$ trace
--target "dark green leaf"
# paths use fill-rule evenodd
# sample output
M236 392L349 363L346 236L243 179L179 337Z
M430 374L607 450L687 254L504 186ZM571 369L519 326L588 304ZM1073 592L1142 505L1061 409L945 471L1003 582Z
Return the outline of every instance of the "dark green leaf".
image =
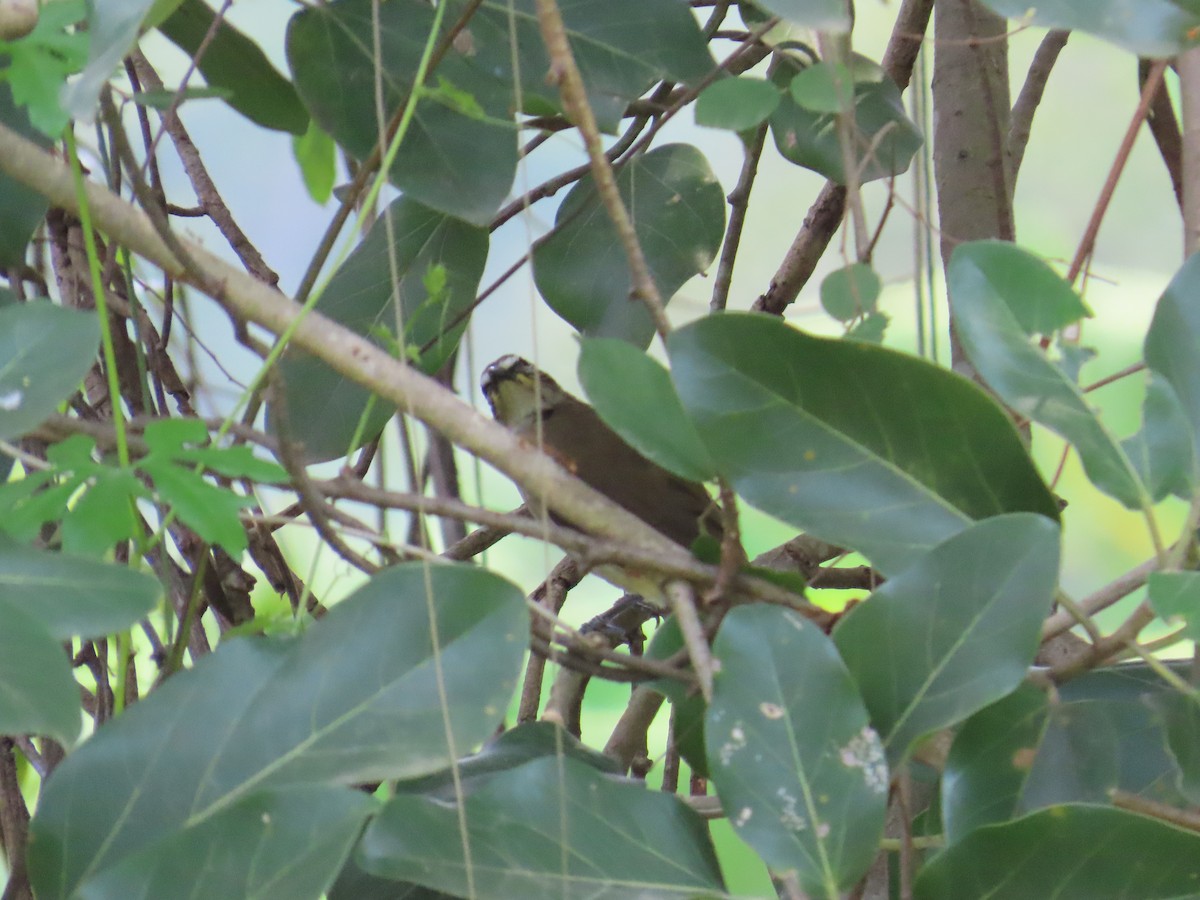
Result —
M49 201L41 195L5 174L0 173L0 208L6 211L0 217L0 266L7 267L16 266L24 262L26 248L34 231L48 209ZM36 142L45 149L51 144L32 124L26 111L17 107L14 102L11 85L0 79L0 123L25 138Z
M1200 804L1200 714L1194 698L1175 693L1164 693L1159 698L1159 707L1164 715L1167 730L1168 748L1178 770L1177 786L1182 797L1193 806Z
M1121 447L1087 403L1078 386L1031 344L1021 321L1015 312L1029 302L1016 283L995 280L991 269L980 264L972 245L959 245L946 271L954 326L964 351L984 381L1017 413L1044 425L1074 444L1088 476L1095 485L1130 508L1138 508L1151 502L1134 469Z
M94 313L62 308L46 301L35 301L21 305L0 308L0 437L9 438L20 436L37 425L75 391L94 360L100 337L99 323Z
M750 504L833 543L858 549L885 571L894 572L975 519L1024 509L1057 519L1056 506L1029 459L1010 421L986 394L965 379L912 356L861 342L820 339L797 331L775 317L741 314L707 317L673 332L669 342L672 376L681 399L721 471Z
M310 120L291 83L276 70L258 45L223 18L212 32L216 14L201 0L184 0L174 13L158 26L161 32L189 56L194 56L204 41L208 43L197 65L209 86L229 92L229 105L253 122L267 128L303 135Z
M609 338L584 338L578 364L579 379L588 397L602 418L628 443L643 455L682 477L698 481L710 480L715 474L714 465L693 424L684 411L667 371L659 364L625 341Z
M896 84L875 63L856 55L851 66L855 78L854 91L855 134L854 155L863 182L903 173L922 142L920 132L907 116ZM783 158L844 184L844 154L838 139L834 113L812 111L797 105L790 95L785 95L770 120L776 147ZM772 83L785 91L804 67L794 60L781 57L772 74Z
M880 276L868 265L863 263L854 263L831 273L823 279L820 288L821 303L826 312L838 321L846 322L868 314L874 313L877 299L882 287Z
M631 297L632 285L627 257L590 176L580 181L570 192L557 211L554 229L532 252L535 283L550 307L586 337L620 337L641 348L648 345L654 333L653 321L642 303ZM667 144L635 158L617 172L617 184L662 299L667 303L685 282L708 267L720 247L725 223L725 197L702 152L687 144Z
M1176 617L1186 625L1186 634L1193 640L1200 640L1200 572L1192 571L1179 571L1175 572L1152 572L1148 579L1148 598L1157 616L1169 620Z
M70 747L80 732L79 688L73 679L70 664L61 642L54 639L40 621L24 611L21 605L0 600L0 735L32 734L52 737Z
M258 900L294 900L305 897L319 897L333 881L366 820L377 804L367 795L347 788L318 785L306 785L256 792L195 825L168 833L163 839L128 857L82 884L74 895L82 900L151 900L178 895L181 885L188 885L190 897L230 898L243 897Z
M1011 819L1018 811L1023 787L1033 765L1042 737L1048 712L1045 692L1025 682L1006 697L986 707L967 719L955 737L946 762L941 791L941 810L947 842L956 843L976 828Z
M148 457L139 463L139 468L149 476L160 499L206 542L219 545L236 558L247 548L247 538L239 517L240 510L253 503L252 499L207 482L203 476L166 460Z
M0 600L16 606L40 622L56 640L66 640L74 636L89 638L100 637L128 627L146 615L159 599L161 588L154 578L122 566L23 546L3 538L0 542Z
M757 5L768 11L793 24L820 31L839 32L849 31L852 21L847 0L756 0Z
M1100 701L1080 701L1071 703L1051 705L1037 754L1022 791L1018 813L1070 802L1106 803L1111 790L1119 785L1120 765L1118 750L1119 735L1112 716L1113 703Z
M762 79L744 76L718 80L703 91L697 99L695 107L695 121L699 125L736 131L744 131L760 124L767 119L779 104L781 97L779 89L774 85Z
M1058 576L1059 532L1056 523L1042 516L1011 513L981 521L945 541L880 587L866 601L852 609L837 627L833 637L861 692L893 764L903 760L915 742L932 731L952 725L1017 688L1033 659L1039 642L1041 622L1049 612Z
M452 353L467 324L466 312L474 302L488 252L487 232L402 197L391 204L329 282L317 306L322 313L360 334L385 344L381 331L392 337L390 341L418 352L420 367L429 374L439 369ZM281 369L284 378L290 439L302 441L309 461L331 460L352 451L351 440L368 405L370 392L312 357L295 350L284 359ZM374 402L361 440L372 440L396 411L393 406ZM438 266L445 270L446 288L441 296L430 298L425 281L429 272ZM268 406L268 421L278 427L272 406ZM394 298L398 295L401 309L397 313ZM399 282L393 292L393 274Z
M1196 893L1197 860L1200 856L1200 835L1152 819L1110 808L1071 804L1042 810L1011 823L980 828L944 850L921 870L915 885L915 897L922 900L960 900L982 896L994 900L1028 900L1035 897L1086 898L1090 900L1152 900L1193 897Z
M1195 451L1200 454L1200 355L1195 351L1200 344L1200 311L1193 299L1200 288L1200 254L1193 254L1184 264L1159 299L1144 345L1144 357L1149 368L1171 386L1191 426Z
M345 864L335 883L326 894L327 900L458 900L454 896L415 885L408 882L400 882L371 875L363 871L353 856Z
M419 0L399 0L376 6L372 0L338 0L328 5L308 7L295 14L288 28L287 53L296 88L315 120L350 154L360 160L367 158L378 141L381 128L373 87L376 82L375 20L381 56L384 117L390 119L411 92L413 76L433 25L433 7ZM517 137L511 114L511 84L476 65L469 56L451 52L439 64L437 74L458 89L470 93L489 116L483 119L462 112L431 97L420 100L388 176L407 198L479 226L486 225L509 193L517 164Z
M775 606L738 606L725 617L713 645L719 662L705 728L709 772L729 819L740 836L776 871L795 871L805 894L833 898L857 881L875 857L882 832L889 782L888 769L878 735L867 723L867 712L832 642L816 627L794 612Z
M723 895L722 880L704 822L675 797L602 775L575 759L546 757L500 774L460 803L470 856L464 854L459 811L454 805L417 796L398 795L368 829L361 843L359 862L367 872L419 884L459 896L470 895L485 900L586 898L685 897Z
M529 629L522 591L485 570L461 566L415 564L383 570L294 641L249 639L229 641L190 670L178 674L98 732L56 769L40 800L30 845L30 867L39 898L50 900L71 896L78 885L136 852L214 817L255 790L325 782L347 784L423 775L448 766L452 748L462 751L476 746L496 729L514 689Z
M710 73L715 64L694 15L682 0L578 0L560 5L569 42L584 83L590 106L602 131L615 133L629 103L643 95L653 81L664 79L693 86ZM468 47L460 50L468 63L503 80L511 99L513 81L519 79L523 111L536 116L562 112L558 88L545 78L551 67L537 20L535 0L486 0L472 16L467 32L471 38ZM455 0L450 9L459 14L466 6L465 0Z
M1000 15L1038 26L1087 32L1108 40L1139 56L1150 57L1170 57L1197 44L1197 30L1200 26L1200 8L1188 0L1043 0L1034 5L1022 0L983 0L984 4Z
M1190 497L1194 485L1200 477L1197 472L1197 461L1191 438L1192 428L1172 387L1160 377L1152 373L1147 381L1143 412L1143 425L1138 433L1122 441L1121 446L1154 501L1158 502L1172 493L1185 498Z

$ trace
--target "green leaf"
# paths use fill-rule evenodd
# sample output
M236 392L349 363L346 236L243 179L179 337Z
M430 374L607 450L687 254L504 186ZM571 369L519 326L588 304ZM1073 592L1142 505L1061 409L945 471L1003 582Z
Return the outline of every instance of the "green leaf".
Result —
M697 98L694 110L696 124L740 132L755 127L767 119L779 104L781 98L779 88L767 81L757 78L743 76L718 80L705 89Z
M385 343L375 329L382 328L395 341L397 325L404 330L398 341L419 351L419 366L428 374L439 369L454 350L468 323L466 314L474 302L489 250L487 232L402 197L391 204L331 279L316 307L323 314L379 344ZM296 350L285 357L282 365L290 431L288 439L302 441L309 461L331 460L352 451L351 439L368 404L371 393L310 356ZM373 403L362 440L372 440L395 413L395 408L381 402ZM431 304L425 282L427 274L438 265L446 271L446 290ZM268 405L268 421L277 424ZM393 273L398 282L393 292ZM400 311L394 306L398 295Z
M244 528L239 518L240 511L252 503L252 499L209 483L200 475L164 459L147 457L139 463L139 468L152 478L157 496L207 543L219 545L235 559L245 551L248 543Z
M314 121L310 120L306 133L292 139L293 154L299 167L309 196L318 204L323 205L329 201L337 175L336 146L332 138Z
M655 327L644 304L631 298L632 284L628 260L612 223L598 197L590 175L571 189L557 212L554 230L536 245L532 254L536 286L551 308L586 337L620 337L643 349L650 343ZM725 197L702 152L689 144L667 144L631 160L616 173L617 186L664 304L693 276L704 271L714 259L722 241L725 219Z
M168 832L163 838L82 883L74 896L87 900L121 897L125 900L151 900L178 895L182 884L190 885L192 897L230 898L243 897L258 900L293 900L300 897L319 897L333 882L376 803L367 794L349 788L318 785L305 785L256 792L193 826Z
M820 288L821 304L829 315L841 322L847 322L875 312L876 302L882 287L882 281L876 272L866 263L854 263L831 273L823 279Z
M1197 470L1198 462L1191 437L1192 429L1181 404L1172 387L1152 372L1146 383L1146 394L1143 406L1143 425L1139 432L1121 442L1122 451L1126 454L1153 501L1157 502L1172 494L1189 499L1200 476Z
M959 245L952 257L946 273L953 323L965 353L987 385L1017 413L1040 423L1074 444L1091 483L1132 509L1149 504L1149 497L1121 446L1087 403L1078 386L1029 342L1025 328L1015 311L1029 302L1016 282L996 280L986 256L981 264L973 245Z
M449 765L452 747L461 752L478 745L497 728L514 690L530 628L522 591L487 571L464 566L414 564L383 570L295 640L246 639L227 642L188 671L180 673L103 728L60 765L41 795L30 842L30 871L40 900L71 897L79 884L145 848L220 814L254 791L296 785L325 783L352 784L427 774Z
M99 341L99 323L94 313L66 309L45 301L34 301L17 306L0 308L0 438L10 438L20 436L36 426L74 392L94 361Z
M1044 732L1048 712L1046 694L1031 683L1023 683L1009 695L977 712L967 720L955 736L947 758L941 789L941 810L947 842L956 843L976 828L1008 820L1020 809L1021 794L1033 764Z
M1058 576L1059 532L1056 523L1044 517L1025 513L999 516L979 522L945 541L887 582L845 616L833 637L861 692L893 764L903 761L916 741L936 730L956 723L1016 688L1032 662L1039 642L1041 623L1050 610Z
M854 340L877 344L883 341L890 319L888 315L878 312L872 312L849 329L843 337L848 340Z
M715 474L714 464L682 406L667 371L659 364L625 341L611 338L584 338L578 364L579 379L589 399L603 420L642 455L684 478L700 481L712 479Z
M40 194L5 174L0 173L0 207L6 211L0 218L0 266L9 267L23 263L26 249L35 230L48 209L49 201ZM11 84L0 78L0 123L24 137L37 143L45 150L51 143L32 124L28 113L15 104Z
M62 107L70 117L91 122L103 87L121 61L136 44L142 23L155 0L92 0L88 4L87 30L89 37L88 63L79 77L63 87L60 95Z
M546 757L499 774L462 801L461 807L417 795L398 795L368 828L360 845L359 864L369 873L412 882L459 896L470 894L482 900L520 898L690 897L723 894L723 884L704 821L672 795L647 790L643 785L607 777L575 759ZM464 857L460 822L465 825L470 857Z
M0 542L0 600L17 607L40 622L57 641L64 641L74 636L96 638L127 628L152 610L162 592L159 583L149 576L118 565L26 547L3 538Z
M720 662L704 729L709 771L726 813L738 834L776 871L796 871L801 888L809 896L836 897L860 878L875 857L884 824L889 778L883 750L852 680L831 641L818 628L790 610L772 606L738 606L724 618L714 642L714 654Z
M1057 506L1037 473L1010 421L986 394L965 379L912 356L861 342L823 339L801 333L775 317L746 314L709 316L673 332L668 343L673 379L681 399L723 475L749 504L826 540L861 551L887 573L906 567L913 557L963 529L970 521L1010 511L1031 511L1057 519Z
M666 80L695 86L716 66L695 16L681 0L576 0L559 5L568 39L583 80L589 104L602 132L615 133L629 103L642 96L655 81ZM514 81L519 81L523 111L531 115L552 115L562 112L560 90L545 77L552 68L537 20L535 0L486 0L470 17L470 44L458 50L469 64L498 78L505 86L511 103ZM453 0L449 22L467 8L467 0Z
M845 95L845 106L850 107L853 87L853 73L845 64L820 62L806 67L793 77L788 87L791 98L799 106L812 112L821 113L838 113L844 104L841 94Z
M0 92L0 110L7 106L10 87L12 103L25 108L15 117L18 130L25 136L45 147L60 136L70 117L59 99L69 76L79 71L87 60L90 34L76 26L89 12L84 0L58 0L52 3L42 3L37 25L32 33L18 41L1 43L8 65L0 70L0 81L8 82ZM0 117L13 128L6 108ZM39 202L44 215L46 201L34 193ZM23 221L33 210L27 210L17 221ZM5 206L6 210L19 208Z
M433 24L433 7L419 0L397 0L377 7L372 0L337 0L331 4L304 8L293 17L288 29L287 55L297 90L317 123L357 160L367 159L378 140L381 129L373 87L376 82L375 23L377 14L385 121L401 107L413 87L412 80ZM420 100L388 177L406 198L479 226L487 225L509 193L516 170L518 140L511 112L511 85L494 73L481 69L468 54L450 53L438 64L437 75L473 97L488 114L487 120L469 115L429 97ZM446 16L446 28L454 18Z
M1200 288L1200 254L1193 254L1178 271L1159 300L1144 343L1144 358L1149 368L1171 386L1191 426L1195 453L1200 454L1200 356L1195 352L1200 343L1200 313L1193 299Z
M974 279L981 279L989 286L991 293L1002 299L1026 335L1050 335L1092 314L1068 282L1060 276L1043 260L1011 242L994 240L982 240L959 245L955 252L958 266L969 266L976 271L972 273Z
M1196 896L1196 859L1200 857L1200 835L1122 810L1096 806L1066 805L1039 811L1012 823L979 828L940 853L921 870L914 887L917 900L960 900L967 897L987 897L991 900L1027 900L1034 897L1074 897L1092 900L1153 900Z
M1158 705L1164 715L1167 735L1168 749L1178 771L1176 786L1181 796L1190 804L1194 806L1200 803L1200 722L1194 698L1176 693L1162 693Z
M61 642L53 638L41 622L24 611L20 605L0 600L0 735L26 734L50 736L67 746L72 745L80 732L79 688L73 678L70 664Z
M184 463L197 463L210 470L231 478L246 478L269 483L278 483L288 479L287 471L274 462L256 457L252 447L244 445L222 447L209 445L210 437L206 424L198 419L178 417L167 419L157 419L147 424L143 433L143 440L152 451L151 460L168 460Z
M108 470L93 483L67 512L63 524L63 546L66 552L100 558L118 542L134 538L141 534L141 520L133 514L135 499L149 494L143 484L132 472L116 469Z
M818 31L837 32L848 32L853 24L847 0L756 0L757 5L791 23Z
M922 141L919 129L906 115L898 87L879 66L864 57L854 55L851 66L854 76L854 156L863 182L900 174L906 170ZM790 162L812 170L838 183L845 183L844 154L838 139L834 113L814 111L800 107L789 92L769 119L778 152ZM782 90L789 91L792 80L805 69L799 62L780 56L771 76L772 82Z
M1043 0L1035 5L1023 0L981 0L985 5L1000 15L1036 26L1081 31L1101 37L1138 56L1147 57L1171 57L1197 44L1197 30L1200 26L1200 9L1191 0Z
M204 41L207 45L196 66L209 86L228 92L230 106L255 123L269 129L304 134L309 124L309 117L292 84L277 71L257 44L223 18L212 30L217 15L201 0L184 0L173 14L157 27L163 34L190 57L194 57Z
M1192 571L1150 573L1148 580L1148 598L1155 613L1160 617L1167 620L1174 618L1182 620L1186 627L1185 632L1191 640L1200 640L1200 572Z

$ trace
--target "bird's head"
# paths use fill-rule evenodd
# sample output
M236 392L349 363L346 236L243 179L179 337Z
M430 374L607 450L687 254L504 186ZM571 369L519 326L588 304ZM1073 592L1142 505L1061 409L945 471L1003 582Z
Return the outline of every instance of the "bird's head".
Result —
M481 378L481 387L496 420L511 428L518 429L549 418L566 394L556 381L522 357L507 353L485 368Z

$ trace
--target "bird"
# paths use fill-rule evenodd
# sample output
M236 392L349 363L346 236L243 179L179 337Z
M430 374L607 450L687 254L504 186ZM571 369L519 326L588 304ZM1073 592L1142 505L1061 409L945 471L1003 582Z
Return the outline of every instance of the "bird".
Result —
M702 483L683 478L643 456L610 427L591 406L563 389L553 378L519 355L505 354L484 369L480 386L495 419L531 444L539 447L574 475L682 547L689 549L704 534L719 540L723 531L717 506ZM603 566L596 573L626 590L654 599L659 593L641 576ZM526 504L535 515L547 514L544 503L522 491ZM548 517L559 524L572 525L551 511Z

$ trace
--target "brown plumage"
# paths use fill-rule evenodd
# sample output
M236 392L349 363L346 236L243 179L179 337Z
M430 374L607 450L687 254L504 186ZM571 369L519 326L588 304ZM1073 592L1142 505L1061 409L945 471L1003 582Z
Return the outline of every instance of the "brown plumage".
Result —
M721 528L715 505L702 484L678 476L641 455L612 430L590 406L565 391L550 377L522 358L511 354L500 358L484 369L481 385L495 418L535 446L539 445L580 479L682 546L689 547L703 531L719 539ZM527 496L531 509L538 510Z

